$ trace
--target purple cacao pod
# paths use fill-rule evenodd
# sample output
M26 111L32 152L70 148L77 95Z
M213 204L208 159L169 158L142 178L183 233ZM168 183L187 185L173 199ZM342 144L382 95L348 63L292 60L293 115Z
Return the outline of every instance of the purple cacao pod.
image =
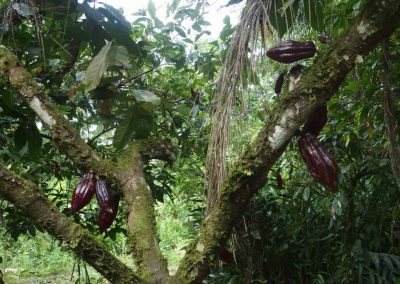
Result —
M300 60L309 58L313 57L317 50L315 44L311 41L301 42L290 40L284 41L273 47L268 50L266 54L270 58L281 63L289 64Z
M339 174L339 168L336 162L332 156L322 146L314 135L310 133L304 133L300 138L298 142L299 150L302 157L305 162L310 173L318 182L333 192L338 192Z
M281 73L276 80L275 85L275 92L276 94L280 94L281 92L284 81L284 73Z
M113 198L107 205L100 206L100 209L98 219L99 230L101 234L102 233L108 228L111 226L117 215L118 209L118 205L119 201L117 198Z
M310 133L316 136L318 136L320 132L323 128L325 125L327 121L327 106L328 105L324 104L323 105L317 108L309 118L304 125L303 130L306 133Z
M96 189L96 179L94 174L90 172L86 173L85 173L83 177L75 189L72 196L71 208L72 212L77 212L89 203L95 193Z
M105 206L112 203L113 202L113 198L111 194L105 181L99 178L98 177L96 184L96 197L100 207Z

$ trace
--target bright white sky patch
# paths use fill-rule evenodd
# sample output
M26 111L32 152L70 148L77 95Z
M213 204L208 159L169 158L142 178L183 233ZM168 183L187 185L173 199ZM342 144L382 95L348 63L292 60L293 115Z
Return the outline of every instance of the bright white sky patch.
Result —
M207 13L205 17L206 21L210 22L211 25L205 28L211 32L210 38L217 39L221 30L223 26L223 20L226 15L230 15L231 23L232 25L236 25L239 18L242 5L239 4L227 7L224 6L230 1L228 0L209 0L210 6L206 8ZM105 3L114 7L118 9L122 8L125 16L130 22L135 18L131 15L141 9L146 9L149 1L121 0L102 0L101 2ZM157 17L159 17L161 21L165 22L165 14L167 5L170 1L161 1L153 0L157 8Z

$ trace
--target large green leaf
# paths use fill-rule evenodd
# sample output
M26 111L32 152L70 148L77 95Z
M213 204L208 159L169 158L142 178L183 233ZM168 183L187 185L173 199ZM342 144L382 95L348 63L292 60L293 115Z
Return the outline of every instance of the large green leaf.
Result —
M123 149L133 138L142 139L147 137L150 133L153 123L153 115L149 112L144 109L137 104L127 110L125 119L119 124L115 132L114 137L113 143L115 148L119 151Z
M148 4L148 10L149 14L152 18L156 18L156 8L154 2L151 0L150 0Z
M161 104L160 103L160 97L159 97L152 92L151 92L147 90L134 90L133 93L137 101L142 102L149 102L155 105Z
M86 74L84 82L85 88L85 92L88 92L94 89L99 85L101 78L107 69L108 65L108 57L107 55L111 47L111 41L104 46L101 50L93 59L89 65L86 71Z
M128 53L127 49L123 46L112 46L109 51L107 55L108 62L108 66L126 66L129 62Z

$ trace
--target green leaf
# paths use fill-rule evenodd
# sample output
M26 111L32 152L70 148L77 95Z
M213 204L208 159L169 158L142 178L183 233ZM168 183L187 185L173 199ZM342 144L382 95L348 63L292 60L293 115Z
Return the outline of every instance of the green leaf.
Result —
M236 4L237 4L243 1L244 0L230 0L226 5L226 7Z
M138 105L134 105L128 109L126 118L119 124L115 132L114 137L113 143L115 148L119 151L123 149L133 138L144 139L142 138L147 138L150 133L153 123L153 115Z
M304 4L305 14L306 19L313 29L317 30L318 31L323 31L323 22L322 5L321 1L317 0L304 0Z
M340 199L335 198L332 203L332 208L336 213L339 216L343 215L342 214L342 205L340 201L338 200Z
M192 27L195 31L200 32L202 31L202 28L200 24L198 23L194 23L192 26Z
M231 24L229 15L226 15L223 20L224 25L226 25L230 26Z
M135 117L134 113L135 109L135 106L129 109L126 113L127 115L125 119L120 123L116 129L114 136L113 142L114 146L117 150L118 151L123 149L131 140L133 136L135 125Z
M111 47L112 42L108 42L93 59L89 65L86 71L86 75L83 84L84 82L85 88L85 92L88 92L94 89L99 85L101 78L106 71L108 66L108 57L107 55Z
M112 46L107 54L108 66L124 66L128 65L129 62L128 53L127 49L123 46Z
M134 89L133 94L137 101L144 102L149 102L155 105L161 104L160 103L160 98L152 92L151 92L147 90L135 90Z
M310 190L308 187L304 189L303 193L303 197L304 201L308 201L309 199L310 194Z
M148 10L149 14L152 18L156 18L156 8L154 2L151 0L150 0L148 4Z
M369 251L369 255L376 268L379 269L379 257L376 253L370 252Z

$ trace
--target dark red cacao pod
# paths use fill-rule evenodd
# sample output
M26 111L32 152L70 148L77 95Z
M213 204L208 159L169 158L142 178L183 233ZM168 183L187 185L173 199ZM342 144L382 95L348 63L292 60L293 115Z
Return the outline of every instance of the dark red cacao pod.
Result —
M102 233L108 228L111 226L117 215L118 211L118 206L119 200L116 198L114 198L110 201L109 201L107 205L100 206L100 209L98 219L99 230L101 234Z
M107 185L105 181L99 178L96 183L96 197L99 204L100 208L98 219L99 230L102 234L108 227L110 227L116 217L118 211L118 207L119 199L115 197L111 194Z
M283 183L282 176L279 174L277 174L276 180L277 184L277 188L280 189L284 188L283 187Z
M322 146L314 135L310 133L304 133L300 138L298 142L299 150L302 157L306 164L309 171L314 178L321 184L333 192L338 192L339 174L339 168L336 162L332 156Z
M96 197L98 202L100 206L105 206L113 202L113 197L110 192L108 186L105 181L100 178L98 178L96 184Z
M300 60L309 58L313 57L317 50L315 44L311 41L301 42L290 40L284 41L273 47L268 50L266 54L270 58L281 63L289 64Z
M303 130L306 133L310 133L316 136L318 136L320 132L323 128L325 125L327 121L327 105L325 104L316 109L306 122L304 125Z
M83 177L79 183L76 187L73 193L71 205L71 208L72 212L77 212L89 203L95 193L96 189L96 179L94 174L90 172L89 173L85 173Z
M276 80L275 85L275 92L276 94L280 94L281 92L284 81L284 73L281 73Z

